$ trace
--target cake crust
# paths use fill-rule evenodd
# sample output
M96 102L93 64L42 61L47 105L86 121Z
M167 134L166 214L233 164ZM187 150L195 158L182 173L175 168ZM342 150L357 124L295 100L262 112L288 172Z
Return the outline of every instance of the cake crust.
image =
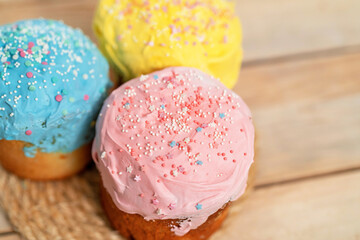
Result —
M121 235L127 239L132 239L139 240L143 239L150 240L190 240L207 239L216 231L220 228L229 211L229 204L225 204L223 208L218 210L218 211L210 216L206 222L196 229L190 231L183 236L176 236L171 230L171 226L177 224L177 220L152 220L148 221L138 214L130 214L123 212L116 207L109 194L101 182L101 202L104 210L111 224Z
M210 216L207 221L198 228L190 231L183 236L176 236L171 230L170 225L176 224L176 220L155 220L147 221L141 216L137 214L128 214L118 209L112 200L110 195L101 182L100 185L100 195L101 203L105 213L113 228L117 230L125 239L139 240L143 239L152 240L190 240L207 239L221 227L228 214L231 203L225 204L223 208L218 210L218 211ZM247 187L245 193L237 200L233 204L240 204L246 198L247 198L253 189L256 169L255 163L250 167Z
M62 179L74 175L82 170L87 164L91 158L90 152L91 144L87 144L69 153L48 153L37 151L34 158L25 157L23 149L28 143L22 141L12 140L0 140L0 162L5 169L22 178L24 178L41 181Z

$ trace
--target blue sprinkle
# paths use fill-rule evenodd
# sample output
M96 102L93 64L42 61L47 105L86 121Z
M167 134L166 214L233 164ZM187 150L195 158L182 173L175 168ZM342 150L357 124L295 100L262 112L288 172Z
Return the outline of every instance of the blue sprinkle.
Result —
M196 130L196 132L201 132L202 130L202 128L201 127L197 127Z
M202 208L202 204L197 203L195 207L196 207L197 210L201 210Z
M165 109L165 105L163 105L159 106L163 109Z
M156 81L158 79L158 75L154 75L153 77Z
M225 116L225 113L220 113L219 116L222 120Z
M170 142L169 146L170 144L170 147L175 147L176 146L176 142L175 141L171 141L173 142Z
M199 160L195 162L197 165L203 165L203 162Z

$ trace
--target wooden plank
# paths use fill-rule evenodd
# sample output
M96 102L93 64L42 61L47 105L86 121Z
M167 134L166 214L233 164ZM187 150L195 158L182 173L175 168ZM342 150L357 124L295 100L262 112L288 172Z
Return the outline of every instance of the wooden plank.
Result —
M4 233L8 233L13 231L10 224L9 223L2 209L0 207L0 234Z
M323 0L275 0L237 0L237 11L242 20L244 36L243 42L245 53L245 61L250 61L281 56L341 47L360 44L360 19L357 15L360 11L360 0L335 0L331 1ZM94 40L94 36L91 27L92 19L98 0L64 0L60 1L52 0L1 0L0 5L0 24L9 23L21 19L42 17L62 20L72 26L79 27Z
M97 4L98 0L64 0L60 1L52 0L45 1L37 0L15 0L17 1L10 0L0 1L0 25L24 19L38 18L40 17L58 20L62 20L68 25L82 29L84 33L94 40L95 38L92 29L92 20Z
M0 240L21 240L24 238L22 238L17 234L13 233L13 234L0 235Z
M308 181L279 185L274 187L258 189L244 202L236 203L235 207L231 211L229 218L226 219L221 230L211 240L224 239L261 240L290 239L294 240L313 239L319 239L336 240L340 239L355 240L360 239L360 171L350 173L315 179Z
M344 169L360 167L360 70L359 66L360 58L360 52L341 56L275 63L244 68L241 73L240 81L235 88L235 92L242 96L252 109L256 131L256 158L258 165L257 185L327 173Z
M322 50L360 44L360 18L357 16L360 11L360 1L356 0L294 0L290 1L286 0L237 0L237 7L239 15L242 19L244 40L245 60L250 61L266 58L270 58L292 54Z

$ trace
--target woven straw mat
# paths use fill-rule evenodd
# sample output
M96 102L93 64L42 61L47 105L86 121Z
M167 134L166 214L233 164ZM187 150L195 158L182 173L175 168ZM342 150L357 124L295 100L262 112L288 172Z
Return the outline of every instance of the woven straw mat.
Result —
M92 165L80 175L61 181L39 182L21 179L7 172L0 165L0 205L5 211L14 228L26 239L31 240L90 240L94 239L99 240L122 240L124 239L111 228L102 210L99 198L99 182L100 178L95 167ZM242 200L244 196L232 204L229 215L221 229L215 233L211 239L216 240L230 239L226 235L237 230L236 220L241 216L238 214L243 208ZM247 194L252 191L247 191Z

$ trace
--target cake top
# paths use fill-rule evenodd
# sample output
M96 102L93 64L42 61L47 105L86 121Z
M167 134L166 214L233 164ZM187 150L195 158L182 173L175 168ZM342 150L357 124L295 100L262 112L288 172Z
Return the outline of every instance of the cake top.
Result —
M101 49L121 74L124 80L129 80L142 74L146 74L165 67L180 66L195 67L220 79L229 88L233 87L237 79L242 56L241 43L241 28L239 20L235 15L234 4L228 0L121 0L101 0L95 16L94 25L96 34L99 40Z
M28 157L34 156L37 148L45 152L71 152L92 139L91 123L96 117L102 101L106 95L106 88L111 85L108 76L108 64L96 47L80 30L76 30L57 21L39 19L16 22L8 25L0 26L0 139L13 140L20 140L30 144L23 150Z
M217 211L225 204L238 198L245 191L249 168L254 158L254 130L249 109L240 97L224 86L217 80L193 68L177 67L167 69L129 81L113 92L105 102L97 122L97 132L93 146L93 157L101 174L104 185L118 208L124 212L141 215L148 219L180 219L180 226L173 226L173 231L178 235L182 235L204 223L209 216Z

